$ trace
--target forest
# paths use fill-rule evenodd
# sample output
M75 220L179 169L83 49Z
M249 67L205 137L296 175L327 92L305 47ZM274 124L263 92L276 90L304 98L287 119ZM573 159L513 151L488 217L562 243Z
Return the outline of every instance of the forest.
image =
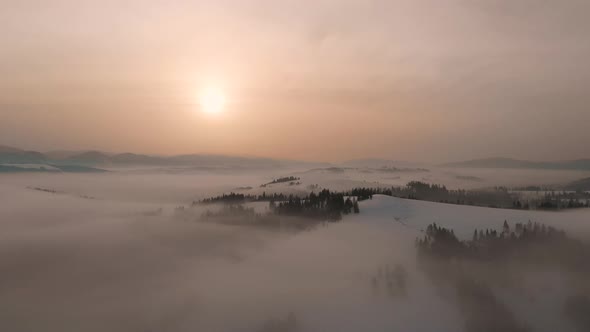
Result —
M480 206L484 207L531 210L556 210L576 208L590 208L590 192L577 192L555 191L545 192L542 196L538 195L527 197L522 192L512 191L505 187L496 187L488 189L470 190L458 189L452 190L443 185L425 183L418 181L411 181L406 186L400 187L356 188L346 192L347 195L356 197L360 200L370 199L373 195L378 194L402 198L428 201L451 204Z
M466 318L465 327L466 331L510 331L517 332L532 331L530 327L523 324L497 294L497 289L502 289L517 298L525 297L526 281L528 277L540 276L555 270L570 280L567 285L566 296L561 309L568 320L581 331L590 331L590 295L587 288L583 285L590 275L590 245L571 238L563 231L537 222L517 223L512 227L505 220L500 230L484 229L474 230L472 239L468 241L459 241L453 230L433 223L428 226L423 237L416 239L417 258L420 269L431 279L439 289L452 289L459 308ZM550 294L534 294L546 296ZM581 283L573 282L580 279Z
M300 197L296 195L287 195L280 193L275 193L271 195L264 193L260 195L248 195L236 193L225 194L193 202L193 206L201 204L223 203L224 207L221 211L215 212L208 211L202 216L208 220L215 218L222 218L241 217L243 223L252 223L267 224L276 221L272 216L287 216L318 220L339 221L343 215L352 213L359 214L360 210L358 202L355 197L346 196L342 193L323 189L317 193L312 192L306 196ZM246 208L242 204L248 202L269 202L269 209L267 214L256 213L253 208Z
M283 177L275 179L272 181L261 185L260 187L265 187L272 184L284 183L289 182L290 185L296 185L300 184L299 180L301 179L298 177L293 176L289 176L287 177Z

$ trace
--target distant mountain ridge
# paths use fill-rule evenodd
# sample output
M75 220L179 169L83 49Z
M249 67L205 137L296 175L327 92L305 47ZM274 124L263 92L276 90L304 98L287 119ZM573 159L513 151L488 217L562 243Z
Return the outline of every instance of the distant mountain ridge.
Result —
M39 164L0 164L0 173L19 173L44 172L56 173L60 172L73 173L98 173L109 172L102 169L91 167L76 165L61 165Z
M283 160L267 158L198 154L192 154L169 156L158 156L130 153L124 153L112 154L99 151L89 151L69 153L65 151L44 154L36 151L27 151L11 147L0 146L0 164L4 164L6 170L11 169L11 164L44 164L64 168L63 166L103 167L116 166L178 166L206 168L228 168L232 169L249 168L262 168L295 167L299 166L314 167L326 165L326 163L319 163Z
M496 157L492 158L487 158L456 162L446 163L439 166L443 167L464 168L500 168L523 169L536 169L559 170L590 170L590 159L582 159L563 161L533 161L523 160L501 157Z
M46 162L47 158L44 154L34 151L28 151L6 146L0 146L0 163L37 163Z
M397 160L393 160L377 158L364 158L362 159L355 159L344 161L337 164L346 167L354 167L358 168L363 167L377 168L388 167L401 167L412 168L428 166L426 164L417 162L413 162Z

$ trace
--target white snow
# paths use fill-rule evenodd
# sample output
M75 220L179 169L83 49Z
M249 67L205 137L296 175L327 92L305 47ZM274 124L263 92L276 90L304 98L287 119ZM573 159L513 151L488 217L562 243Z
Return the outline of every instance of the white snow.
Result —
M415 231L416 235L434 221L439 225L454 229L457 236L466 239L470 239L475 228L480 229L493 229L500 230L505 219L512 226L518 222L525 223L529 221L542 223L564 230L572 236L582 238L590 238L590 209L579 209L555 212L551 211L539 211L500 209L449 204L404 199L380 195L375 195L372 200L362 201L360 205L362 214L357 218L361 221L384 223L399 223Z

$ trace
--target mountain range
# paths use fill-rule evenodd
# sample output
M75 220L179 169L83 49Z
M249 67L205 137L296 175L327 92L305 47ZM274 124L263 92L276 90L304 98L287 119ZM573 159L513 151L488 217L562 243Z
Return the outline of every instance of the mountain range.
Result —
M491 158L477 159L465 161L447 163L439 166L445 167L462 168L500 168L523 169L536 169L559 170L590 170L590 159L582 159L563 161L532 161L515 159L500 157Z
M253 169L296 167L330 167L336 164L274 159L268 158L233 156L220 155L192 154L169 156L159 156L130 153L109 153L98 151L58 151L43 153L36 151L31 151L0 145L0 171L8 171L23 164L30 165L48 165L45 170L53 168L64 171L100 171L97 167L152 166L172 166L202 168ZM590 159L582 159L563 161L532 161L498 157L446 163L437 166L448 168L490 168L523 169L570 170L590 170ZM395 165L410 166L425 165L420 163L401 162L382 159L358 159L341 162L335 165L350 167L381 167ZM36 167L28 167L25 171L34 170Z
M48 165L62 170L66 167L97 167L151 166L176 166L202 168L216 168L239 169L259 168L257 169L288 167L308 166L312 167L325 166L325 163L316 163L265 158L196 154L168 156L158 156L130 153L119 153L115 154L98 151L90 151L76 152L60 151L44 153L4 146L0 146L0 163L6 171L21 164L31 165ZM35 167L29 167L26 169L35 169Z

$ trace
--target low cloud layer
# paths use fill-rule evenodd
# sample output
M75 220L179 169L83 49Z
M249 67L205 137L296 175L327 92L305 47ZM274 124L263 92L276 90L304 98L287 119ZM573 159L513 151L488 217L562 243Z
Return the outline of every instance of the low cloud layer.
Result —
M67 330L104 331L267 331L271 320L287 330L290 317L294 317L298 331L366 331L389 330L422 331L459 331L465 329L465 313L450 290L442 288L417 266L414 241L430 219L458 229L457 234L467 233L478 221L453 223L453 211L428 209L434 203L405 201L387 197L377 197L361 204L361 214L347 217L340 223L329 223L311 230L294 233L247 227L226 226L195 221L205 208L191 208L180 218L175 213L171 197L193 191L176 185L185 179L180 174L177 183L170 176L153 174L149 184L122 190L114 175L87 175L65 184L65 177L46 175L36 178L2 177L0 217L2 229L0 236L0 293L0 329L12 331L62 331ZM531 271L523 275L528 281L524 294L535 294L535 299L527 303L522 295L493 289L498 298L518 320L540 331L549 331L558 326L564 331L575 331L562 313L555 311L567 294L560 290L567 283L556 275L557 271L536 274ZM218 186L210 182L207 190L194 184L195 195L205 195L225 187L221 180ZM36 183L60 189L59 194L27 189ZM123 195L158 186L157 195ZM491 215L484 218L492 227L501 225L500 215ZM89 199L77 196L83 189L101 199ZM538 293L548 284L554 285L553 294ZM491 210L447 205L448 209ZM176 204L192 199L192 194ZM250 182L261 182L254 176Z

